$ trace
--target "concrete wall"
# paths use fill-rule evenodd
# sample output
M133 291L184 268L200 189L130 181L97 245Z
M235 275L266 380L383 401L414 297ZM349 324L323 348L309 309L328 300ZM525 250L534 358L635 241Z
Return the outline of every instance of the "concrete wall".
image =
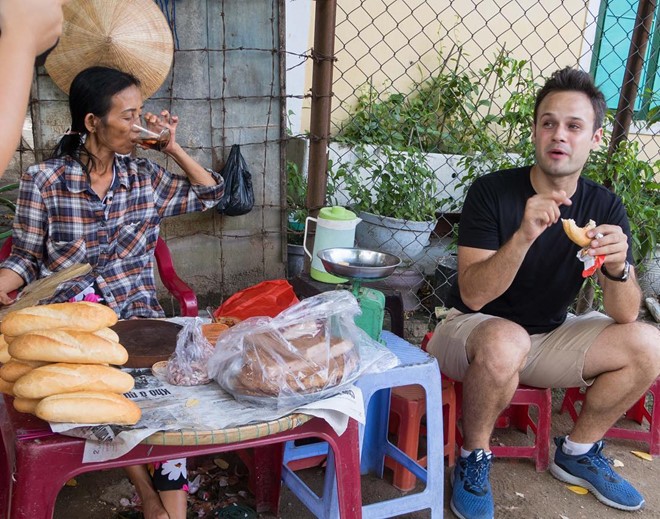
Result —
M176 24L179 44L170 74L158 92L145 102L145 111L169 110L181 118L176 138L203 166L221 170L232 144L239 144L252 175L255 195L255 207L249 214L238 217L225 217L212 211L169 219L163 222L161 234L169 245L177 272L196 292L202 309L208 304L215 306L238 290L267 279L282 277L285 273L282 257L283 176L280 151L281 117L279 0L243 0L239 2L211 0L188 0L177 3ZM34 127L36 152L51 149L70 123L66 98L42 69L35 82ZM176 172L177 166L160 153L139 151ZM168 306L169 298L161 287L159 295L164 306Z

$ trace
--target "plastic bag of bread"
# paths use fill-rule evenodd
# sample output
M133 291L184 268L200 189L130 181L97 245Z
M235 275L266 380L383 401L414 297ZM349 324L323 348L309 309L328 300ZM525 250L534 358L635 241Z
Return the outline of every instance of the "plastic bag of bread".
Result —
M223 333L219 338L214 353L209 361L208 372L220 386L237 399L263 405L282 407L297 406L341 392L346 386L354 382L361 372L375 361L386 360L385 364L396 365L396 357L355 325L354 318L360 311L357 301L350 292L337 289L304 300L286 309L274 318L264 317L249 318Z
M207 372L207 362L213 352L213 346L206 339L202 330L202 322L198 317L187 322L177 335L177 343L174 351L168 361L165 380L172 385L190 386L204 384L211 381Z

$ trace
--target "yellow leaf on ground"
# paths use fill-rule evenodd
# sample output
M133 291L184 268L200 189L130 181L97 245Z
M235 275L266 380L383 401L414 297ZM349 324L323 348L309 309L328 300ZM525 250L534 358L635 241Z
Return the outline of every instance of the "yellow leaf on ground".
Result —
M222 470L227 470L229 466L228 462L221 458L217 458L213 460L216 466L217 466Z
M625 465L621 461L617 459L613 459L613 466L616 467L622 467Z
M648 453L640 451L631 451L632 454L644 460L648 461L652 461L653 457Z
M66 482L66 486L73 487L77 486L77 481L74 477Z
M577 494L582 495L588 494L588 490L580 486L572 485L567 485L567 488L571 491Z

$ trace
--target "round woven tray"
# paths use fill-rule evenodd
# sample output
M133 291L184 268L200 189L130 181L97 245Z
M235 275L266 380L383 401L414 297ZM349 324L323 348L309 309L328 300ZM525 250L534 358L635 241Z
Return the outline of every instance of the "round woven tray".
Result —
M142 441L143 444L172 446L226 444L263 437L289 430L302 425L310 420L312 416L301 414L291 414L276 420L256 424L252 424L231 428L217 430L201 431L187 430L158 432L148 437Z

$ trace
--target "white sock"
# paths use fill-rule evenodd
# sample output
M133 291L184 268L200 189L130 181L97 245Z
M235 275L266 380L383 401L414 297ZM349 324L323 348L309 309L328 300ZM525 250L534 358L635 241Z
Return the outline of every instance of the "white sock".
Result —
M474 451L470 451L466 450L462 447L461 446L460 453L461 458L466 458ZM487 450L483 450L486 455L491 454L491 451Z
M566 454L575 456L585 454L594 446L594 443L580 443L574 442L567 436L564 443L562 447L562 451Z

